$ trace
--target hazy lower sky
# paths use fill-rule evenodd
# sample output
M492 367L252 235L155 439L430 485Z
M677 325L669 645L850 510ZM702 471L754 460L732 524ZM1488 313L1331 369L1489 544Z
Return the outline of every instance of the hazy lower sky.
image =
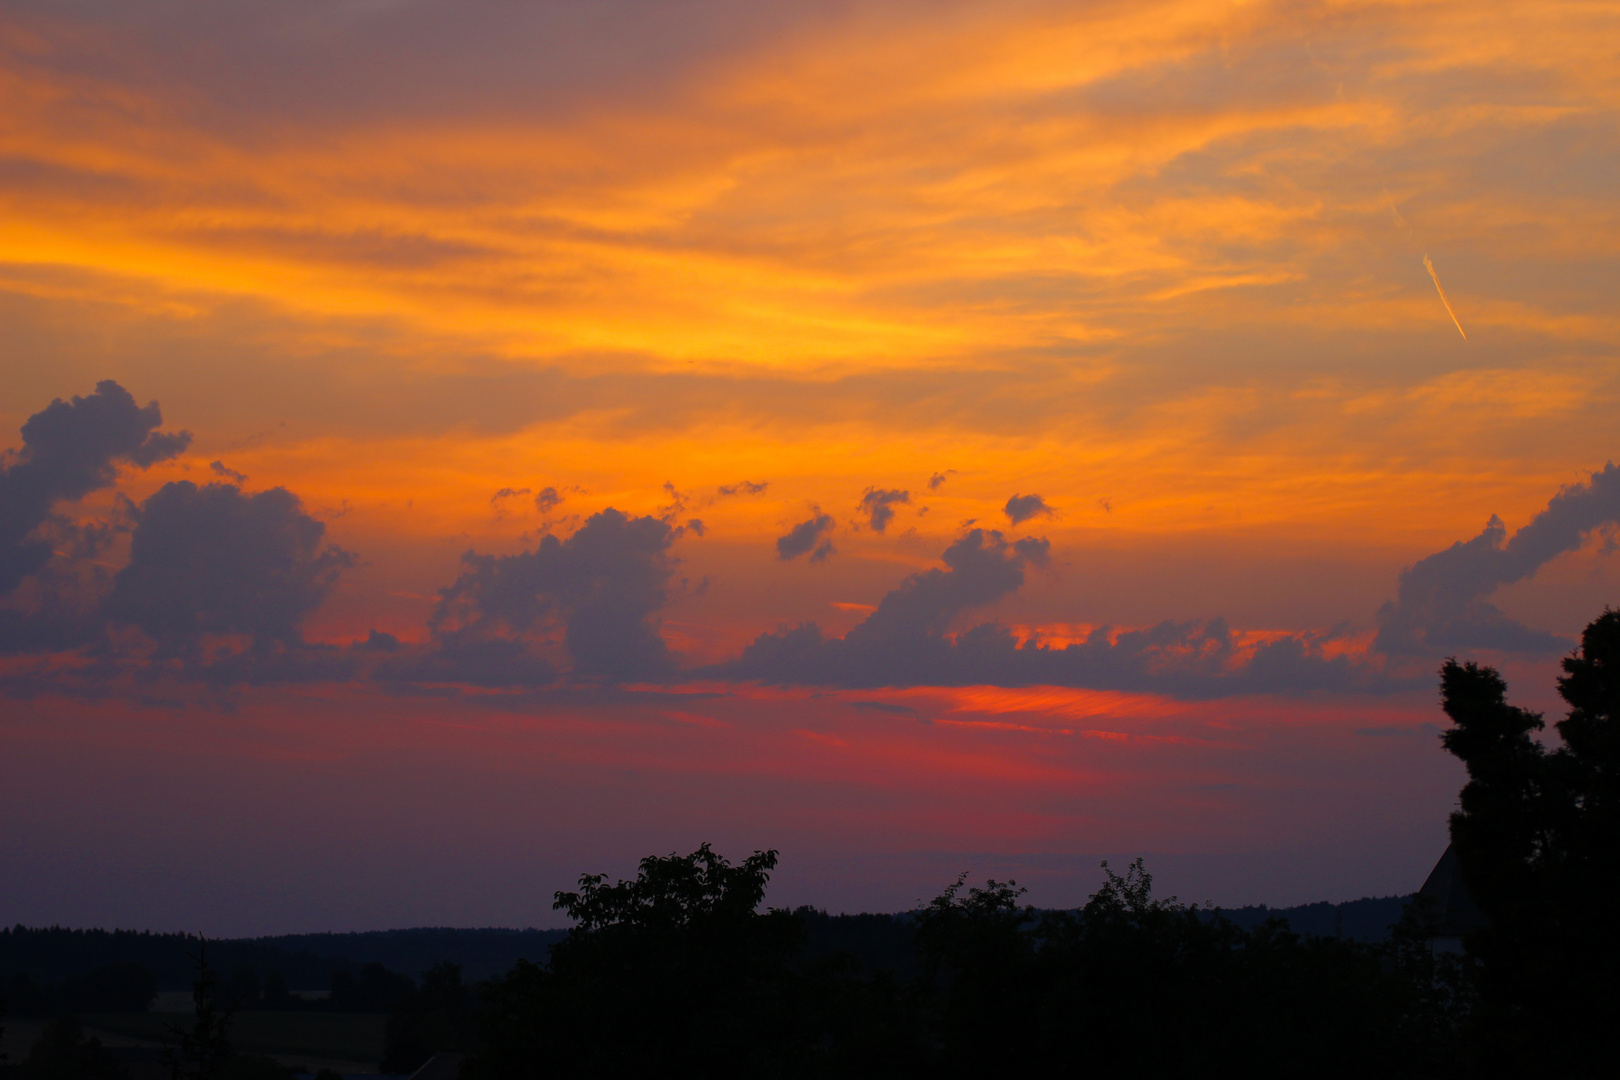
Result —
M549 895L589 870L628 875L645 853L782 849L770 903L892 910L929 898L962 871L1018 878L1044 906L1083 902L1101 859L1140 855L1183 900L1281 904L1415 890L1440 852L1462 772L1437 746L1436 667L1449 654L1500 664L1518 700L1551 711L1558 656L1620 590L1616 405L1620 402L1620 4L606 0L602 2L7 2L0 7L0 505L0 921L247 933L424 925L555 925Z

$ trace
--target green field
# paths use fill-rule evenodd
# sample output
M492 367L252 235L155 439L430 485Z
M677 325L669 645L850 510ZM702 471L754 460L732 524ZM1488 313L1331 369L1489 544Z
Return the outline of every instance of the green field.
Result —
M376 1065L382 1056L387 1015L313 1012L242 1012L235 1014L228 1034L233 1047L239 1051L277 1055L301 1055ZM135 1039L163 1042L173 1026L190 1027L192 1013L148 1013L89 1014L82 1018L85 1027Z

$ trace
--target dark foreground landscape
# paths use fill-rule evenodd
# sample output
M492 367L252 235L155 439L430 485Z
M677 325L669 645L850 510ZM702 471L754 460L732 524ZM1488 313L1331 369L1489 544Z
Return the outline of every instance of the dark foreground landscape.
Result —
M1155 895L1143 863L1108 870L1106 883L1080 910L1035 911L1015 882L951 883L925 908L895 915L841 915L764 907L777 852L757 852L735 863L710 849L644 860L631 882L588 875L554 899L571 930L421 930L207 942L178 935L18 928L0 933L8 1076L23 1080L182 1078L240 1080L366 1071L481 1080L542 1076L891 1077L1127 1075L1146 1077L1592 1077L1620 1075L1620 1047L1611 1036L1620 1013L1620 930L1610 908L1620 889L1620 612L1607 612L1588 627L1558 686L1570 707L1553 750L1538 740L1542 718L1507 703L1503 680L1490 668L1448 661L1441 674L1446 746L1470 774L1451 822L1452 846L1420 895L1282 910L1209 911Z

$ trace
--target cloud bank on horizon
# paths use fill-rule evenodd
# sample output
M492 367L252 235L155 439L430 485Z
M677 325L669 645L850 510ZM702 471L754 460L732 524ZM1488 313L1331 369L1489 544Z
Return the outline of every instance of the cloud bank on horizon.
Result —
M1363 649L1347 648L1345 626L1245 638L1221 617L1122 629L1096 624L1082 640L1053 645L1038 632L1019 637L1000 621L971 622L970 615L1021 591L1029 573L1051 573L1054 547L1045 536L1010 540L997 530L965 526L939 557L945 566L911 572L843 636L828 636L812 621L760 634L734 657L708 665L685 663L660 634L684 534L705 532L677 522L689 499L666 482L664 514L636 517L607 506L564 536L549 532L514 555L463 553L461 575L443 587L416 643L374 629L362 640L308 642L303 625L361 556L325 540L326 526L284 487L248 493L234 483L169 480L139 504L122 497L104 519L75 517L76 504L91 492L116 486L119 460L143 471L185 453L190 434L163 431L157 402L138 409L130 392L108 379L90 396L54 401L22 425L23 446L0 465L0 506L8 525L2 648L13 655L57 655L58 661L0 678L12 691L69 690L134 670L213 685L326 680L520 689L558 685L678 684L698 680L854 688L933 686L1048 686L1140 692L1193 699L1257 693L1378 692L1412 687L1411 664L1461 650L1536 655L1565 651L1572 640L1524 625L1490 604L1491 596L1620 522L1620 469L1612 464L1560 492L1512 538L1495 515L1479 535L1423 558L1400 573L1395 597L1377 610L1377 633ZM778 561L826 558L833 518L820 512L774 541ZM50 537L107 537L128 532L124 564L73 594L51 583L94 580L88 566L107 567L107 539L52 546ZM859 501L869 527L880 532L909 493L868 487ZM1016 526L1053 511L1034 494L1009 497L1003 512Z

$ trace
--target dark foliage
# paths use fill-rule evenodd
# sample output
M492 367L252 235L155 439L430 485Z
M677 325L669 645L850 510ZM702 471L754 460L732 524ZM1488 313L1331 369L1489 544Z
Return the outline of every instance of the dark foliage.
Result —
M840 955L857 960L866 971L884 971L908 977L916 973L917 963L913 917L909 914L831 914L804 905L793 912L804 928L805 944L802 955L808 961Z
M1620 890L1620 612L1607 610L1584 631L1579 649L1565 660L1558 688L1571 711L1555 726L1563 744L1549 751L1536 737L1543 728L1541 715L1507 704L1505 683L1495 669L1448 660L1442 671L1443 705L1454 726L1444 734L1444 746L1467 766L1469 779L1450 824L1459 873L1490 925L1469 936L1466 947L1480 961L1480 1005L1471 1043L1475 1070L1482 1075L1572 1077L1620 1075L1620 1046L1611 1035L1620 1012L1620 926L1612 906Z
M1149 1077L1215 1076L1448 1077L1468 996L1459 967L1436 958L1410 923L1384 943L1298 937L1273 920L1252 931L1151 894L1151 881L1140 863L1108 882L1080 912L1039 912L1020 904L1022 891L1009 881L963 891L964 878L911 917L866 916L844 923L816 911L758 911L776 854L763 851L733 868L706 846L688 856L644 859L637 879L610 885L599 875L582 878L580 891L556 897L578 924L545 966L525 963L487 988L467 1077L474 1080L590 1070L604 1076L673 1075L694 1070L721 1077L1064 1075L1114 1070ZM894 966L865 968L838 938L865 952L890 955Z
M413 1073L436 1053L443 1051L463 1051L470 1047L473 1035L472 993L462 980L459 965L441 961L424 974L421 986L397 1002L387 1025L384 1055L379 1067L382 1073Z
M1090 1069L1162 1076L1428 1077L1445 1075L1458 1018L1456 995L1445 991L1428 948L1405 937L1379 947L1336 938L1300 938L1273 921L1249 932L1151 893L1151 879L1138 860L1123 877L1109 871L1104 887L1079 911L1037 913L1018 904L1021 889L994 881L961 897L959 880L919 915L918 938L924 960L924 989L937 1011L943 1052L939 1072L967 1076L993 1069L1047 1076Z
M558 892L554 906L576 920L576 929L553 949L548 967L523 962L488 989L481 1021L482 1051L466 1065L468 1078L528 1076L540 1070L594 1071L617 1076L646 1071L674 1074L702 1061L709 1076L781 1075L804 1049L791 961L803 938L800 922L787 912L757 913L777 853L757 852L735 867L704 845L692 855L642 859L637 879L610 884L603 875L583 875L578 892Z

